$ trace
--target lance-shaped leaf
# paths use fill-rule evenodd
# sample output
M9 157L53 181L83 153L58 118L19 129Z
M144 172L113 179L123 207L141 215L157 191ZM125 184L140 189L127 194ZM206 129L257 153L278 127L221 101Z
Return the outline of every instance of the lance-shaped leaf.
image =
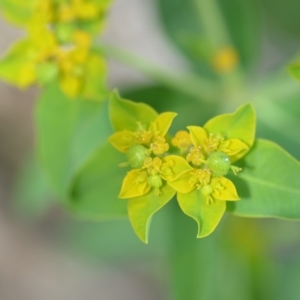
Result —
M232 178L241 199L242 200L235 203L227 203L227 209L235 214L244 216L255 217L274 217L290 219L300 219L300 163L297 161L278 145L272 142L265 140L257 140L252 150L247 154L243 160L243 169L237 177Z

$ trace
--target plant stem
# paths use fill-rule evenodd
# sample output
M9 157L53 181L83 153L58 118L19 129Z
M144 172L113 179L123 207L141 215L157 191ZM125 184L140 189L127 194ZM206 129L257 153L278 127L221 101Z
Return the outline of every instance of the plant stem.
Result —
M232 44L231 40L230 35L227 30L227 27L223 19L223 17L218 5L215 0L195 0L195 3L198 9L199 16L202 23L208 39L210 40L211 45L214 49L218 49L223 46L230 45Z
M172 294L170 299L175 300L197 300L197 293L196 289L197 285L197 268L196 264L197 254L196 228L195 223L182 213L176 202L173 207L171 241L169 252L171 288Z
M202 100L210 102L216 102L219 98L218 88L214 82L208 80L193 74L183 74L180 70L172 71L166 70L160 66L146 59L122 49L107 44L101 43L96 50L97 50L106 56L117 60L125 64L133 67L154 80L173 89L191 96L198 100Z
M224 47L230 47L234 48L233 43L231 39L230 33L227 28L228 28L221 11L219 5L216 0L194 0L197 8L200 20L204 28L204 31L207 37L210 42L213 52L217 53ZM229 98L230 96L231 90L234 90L236 86L241 86L243 79L243 72L238 64L234 69L229 72L221 73L219 75L224 87L229 93Z
M216 262L219 258L218 247L216 247L216 243L219 236L215 234L216 235L203 239L197 239L197 225L192 219L184 214L183 213L175 200L172 207L170 240L169 257L170 271L169 269L170 279L170 289L171 291L170 300L187 300L212 299L212 282L215 282L214 278L216 273Z

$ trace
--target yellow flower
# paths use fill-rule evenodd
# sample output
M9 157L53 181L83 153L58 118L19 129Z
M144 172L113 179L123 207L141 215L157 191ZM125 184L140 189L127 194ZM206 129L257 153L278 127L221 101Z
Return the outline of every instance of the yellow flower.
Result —
M205 128L197 126L189 126L188 128L190 132L190 137L194 146L200 148L205 155L208 155L216 151L220 151L225 153L229 156L231 163L239 159L249 150L249 146L239 139L235 138L227 138L226 133L220 132L208 132Z
M228 179L224 177L214 177L212 173L208 168L200 169L194 168L194 169L183 174L177 177L178 178L173 180L168 184L172 187L179 193L184 194L191 193L196 189L200 191L202 196L205 200L207 204L211 204L218 200L226 201L230 201L239 200L234 184Z
M165 140L165 135L167 134L168 130L171 125L172 121L177 114L172 112L166 112L159 115L151 122L149 126L145 125L142 120L136 122L136 127L134 131L129 130L125 129L117 132L110 136L109 141L118 151L126 153L132 146L136 144L140 144L150 148L152 152L156 155L161 155L167 151L169 147Z
M0 62L0 76L9 82L23 88L31 85L37 83L44 85L54 81L58 81L60 86L67 96L72 98L78 96L92 100L101 100L106 98L107 94L106 79L106 66L103 58L97 53L91 50L93 37L98 31L103 22L110 0L94 1L96 0L66 0L62 1L46 0L39 0L32 3L29 0L28 7L31 16L23 25L27 32L27 37L16 44L7 55Z
M153 158L149 157L145 159L143 164L140 169L134 169L128 172L126 176L123 181L122 187L118 197L124 199L128 199L145 195L152 189L153 189L156 196L158 196L162 194L161 188L168 182L175 179L183 173L192 168L180 157L174 155L170 155L164 158L155 157Z
M189 126L191 144L188 148L186 159L194 168L182 174L168 183L171 187L177 191L177 199L183 212L194 219L198 225L198 232L197 237L203 237L208 235L214 230L221 219L226 209L226 201L237 201L239 198L234 183L225 177L231 168L235 174L242 169L232 166L231 164L244 156L253 144L255 128L255 117L253 109L250 105L244 105L233 114L222 115L214 118L206 123L204 127L194 126ZM173 145L180 144L177 134L173 140Z
M180 150L180 153L183 154L187 152L192 144L189 133L187 131L183 130L181 130L176 133L174 138L171 141L172 145Z
M115 149L126 154L129 163L122 163L121 166L130 165L132 169L126 174L118 197L122 199L128 199L128 211L129 219L135 232L143 242L147 243L149 226L152 216L175 196L176 192L169 184L169 183L188 171L193 169L184 158L176 155L168 155L169 145L166 140L166 136L176 113L171 112L167 112L159 114L149 106L143 103L138 103L128 100L122 99L117 92L113 92L110 99L109 106L110 116L112 124L116 132L110 136L109 141Z
M138 236L143 242L148 243L148 238L149 224L154 213L160 209L166 204L175 196L176 192L169 184L170 181L174 180L182 174L192 169L182 157L170 155L163 158L155 157L153 158L149 157L145 159L142 168L129 171L125 177L122 184L121 190L118 197L128 199L128 215L133 228Z
M233 70L238 65L239 59L237 51L232 47L226 46L228 47L223 47L213 55L211 63L215 71L219 73L227 73Z
M183 212L194 219L198 224L198 230L197 237L199 238L207 236L215 229L222 217L226 209L226 201L236 201L240 199L233 183L228 179L224 177L214 177L211 171L207 168L199 169L195 168L191 171L188 171L170 182L168 184L177 191L177 200Z

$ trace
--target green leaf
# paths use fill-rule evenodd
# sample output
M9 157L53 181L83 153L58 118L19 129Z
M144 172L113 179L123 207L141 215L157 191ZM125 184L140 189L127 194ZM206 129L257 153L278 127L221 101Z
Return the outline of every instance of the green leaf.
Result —
M8 52L0 61L0 77L5 81L11 84L17 85L19 87L26 87L32 84L36 81L36 71L35 69L36 65L34 61L30 55L30 50L32 46L28 40L23 39L17 42L10 48Z
M208 130L209 133L220 133L224 132L228 138L234 138L238 139L242 141L250 147L253 145L255 137L256 122L256 118L254 109L251 104L244 104L237 109L235 113L229 114L225 114L217 116L209 120L203 127Z
M153 189L147 194L143 196L139 197L131 198L128 202L128 212L131 223L134 230L138 236L143 242L148 243L148 236L150 224L153 215L168 202L172 199L175 194L175 190L168 185L166 183L161 189L161 195L157 196L154 189Z
M236 187L241 200L235 203L227 203L227 209L235 214L244 216L255 217L274 217L290 219L300 219L300 192L299 188L300 168L300 164L284 150L279 146L272 142L265 140L257 140L253 148L243 159L243 169L241 173L232 179Z
M70 203L70 208L76 215L88 220L103 220L121 218L127 218L127 201L122 199L118 199L118 195L120 191L122 183L127 171L117 165L125 160L125 155L121 154L108 144L105 144L100 146L84 165L77 174L74 179L72 187L71 194L69 199Z
M59 197L65 202L69 191L69 187L75 174L94 151L100 147L100 145L105 144L107 139L111 132L107 115L107 103L90 102L79 98L71 100L64 95L57 86L51 85L45 89L40 98L37 106L36 117L38 136L38 152L42 165L53 188Z
M142 122L147 127L149 127L150 123L156 119L157 115L156 111L146 104L142 103L136 103L132 101L123 99L120 97L117 91L113 91L110 98L109 107L109 113L112 125L116 132L118 131L126 129L131 131L135 131L137 126L137 122Z
M25 0L27 1L19 0L0 0L0 8L1 12L5 18L11 22L16 25L21 26L27 25L30 20L32 17L34 9L35 4L36 6L36 1L32 0Z
M178 193L177 196L178 202L181 208L184 213L192 218L197 222L198 226L198 230L197 237L201 238L206 236L213 232L216 227L220 221L225 211L226 207L226 201L221 201L215 200L215 202L211 204L207 204L207 200L203 196L200 190L196 189L191 192L183 194L184 193Z
M31 156L25 163L19 174L18 174L14 189L14 207L17 212L20 216L30 220L35 220L39 219L46 214L54 202L52 193L49 187L43 171L40 166L36 160L37 157Z
M294 79L299 80L300 80L300 62L298 62L293 64L292 64L288 66L288 68L289 72Z

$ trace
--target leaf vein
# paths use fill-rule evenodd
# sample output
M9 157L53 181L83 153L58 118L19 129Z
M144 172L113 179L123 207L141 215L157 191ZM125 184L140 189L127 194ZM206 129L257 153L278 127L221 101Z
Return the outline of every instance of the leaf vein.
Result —
M299 195L300 195L300 190L288 187L284 187L279 185L274 184L265 180L260 179L252 177L253 176L246 175L244 174L239 176L245 179L261 185L271 187L277 190L281 190L280 191L293 193Z

